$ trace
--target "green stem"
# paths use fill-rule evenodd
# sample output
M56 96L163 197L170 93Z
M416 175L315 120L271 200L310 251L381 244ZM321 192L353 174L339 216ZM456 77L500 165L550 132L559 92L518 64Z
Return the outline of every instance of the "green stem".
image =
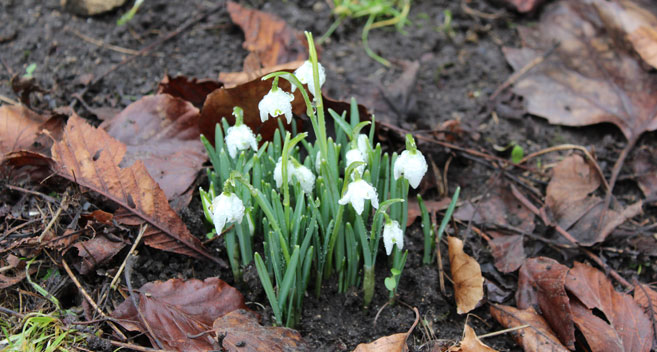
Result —
M375 271L373 266L364 266L364 277L363 281L364 299L364 307L367 308L371 302L374 294L375 282Z

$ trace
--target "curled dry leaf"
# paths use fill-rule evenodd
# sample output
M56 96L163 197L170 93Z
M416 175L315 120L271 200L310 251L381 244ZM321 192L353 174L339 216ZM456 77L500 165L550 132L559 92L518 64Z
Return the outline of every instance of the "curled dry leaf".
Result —
M532 61L548 52L555 43L559 43L558 47L540 64L522 76L514 86L514 92L525 97L528 112L548 119L550 123L574 126L580 126L608 122L619 127L628 140L635 141L643 132L657 129L657 76L646 71L628 45L607 34L615 29L600 19L597 9L610 1L604 0L584 1L559 1L545 7L538 25L531 27L520 27L519 31L524 47L519 49L504 48L504 54L516 72Z
M549 258L543 257L527 259L519 271L518 288L516 295L517 307L523 309L538 306L542 314L562 343L571 349L575 348L575 329L573 321L573 315L570 305L570 301L565 289L565 281L569 268Z
M216 338L206 332L212 328L215 320L236 309L246 309L243 297L237 290L218 278L209 278L202 281L195 279L185 281L178 279L172 279L165 282L154 282L148 283L141 287L135 297L138 307L136 308L131 297L127 299L111 314L123 327L131 331L140 331L146 334L151 340L153 346L157 346L157 340L161 343L163 348L179 351L205 351L219 349Z
M114 257L120 250L126 246L127 243L111 241L102 235L99 235L87 241L76 242L73 246L78 249L78 255L81 259L75 266L80 273L84 275L92 271L96 266L105 262Z
M622 341L623 351L650 351L653 341L653 326L641 307L627 294L617 292L605 274L587 265L576 262L574 266L568 273L566 280L566 289L574 296L589 310L595 309L603 313L610 327L614 329Z
M166 75L159 84L157 94L168 94L174 97L182 99L189 102L200 109L203 105L207 96L213 91L222 87L223 83L210 79L203 79L189 78L185 76L179 76L173 77Z
M163 191L149 174L141 161L137 161L129 167L120 169L119 164L125 155L126 146L112 137L104 130L95 128L89 125L80 117L73 115L69 119L61 141L54 144L52 148L52 158L55 162L54 169L57 174L103 195L123 207L123 211L117 212L116 221L130 225L135 225L147 222L150 226L144 237L146 244L155 248L196 257L205 257L219 263L223 262L207 253L199 239L193 236L179 217L170 206Z
M213 324L212 329L217 337L222 351L232 352L259 351L284 352L289 351L303 351L308 349L299 333L292 329L281 327L271 327L259 325L257 317L254 314L242 309L237 309L216 319Z
M567 348L563 346L559 340L554 334L546 322L533 308L529 308L522 310L510 306L500 305L491 305L490 310L491 314L500 324L506 328L512 328L524 325L530 325L520 330L511 333L516 342L523 347L524 351L531 352L568 352Z
M307 56L307 45L305 37L301 32L291 28L285 21L273 15L260 11L246 8L230 0L227 4L227 9L233 22L242 28L245 36L243 47L250 52L244 63L244 72L251 72L263 67L267 67L298 60L304 60Z
M592 310L588 309L584 306L577 299L573 299L570 304L570 308L573 314L573 319L578 329L585 338L588 345L593 352L618 351L624 351L621 340L614 328L601 318L593 314Z
M141 160L152 177L159 185L175 209L181 209L189 203L193 190L192 185L207 158L204 147L199 138L200 133L198 128L199 110L190 103L167 94L160 94L153 96L146 96L125 108L122 112L111 119L103 122L100 127L105 129L109 134L127 146L127 151L119 166L123 168L131 166L136 160Z
M466 324L464 328L464 336L462 340L457 347L455 346L448 349L447 352L496 352L496 350L482 343L477 336L474 330L470 326Z
M61 133L64 124L61 116L57 115L49 118L41 115L33 111L22 105L4 105L0 107L0 161L4 159L5 155L11 152L26 151L30 151L40 153L47 153L52 143L52 139L40 134L44 129L54 137L58 137Z
M457 308L457 314L463 314L469 312L474 309L477 304L483 297L483 284L484 280L481 271L480 267L476 260L468 255L463 250L463 242L459 239L450 235L448 238L448 248L451 272L454 283L455 297Z
M596 190L601 184L601 180L594 167L589 164L579 155L574 154L565 158L553 168L553 174L546 191L546 205L551 211L559 225L568 231L581 245L592 245L602 241L618 226L630 218L639 214L642 210L642 202L637 202L622 210L608 210L604 216L604 225L600 224L604 202L601 198L590 194Z

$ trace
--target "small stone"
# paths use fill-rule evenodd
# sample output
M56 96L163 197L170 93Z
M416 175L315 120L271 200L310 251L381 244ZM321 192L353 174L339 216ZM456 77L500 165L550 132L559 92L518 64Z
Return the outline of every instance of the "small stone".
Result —
M68 11L75 14L83 16L92 16L101 14L112 10L123 5L127 0L61 0L61 6Z

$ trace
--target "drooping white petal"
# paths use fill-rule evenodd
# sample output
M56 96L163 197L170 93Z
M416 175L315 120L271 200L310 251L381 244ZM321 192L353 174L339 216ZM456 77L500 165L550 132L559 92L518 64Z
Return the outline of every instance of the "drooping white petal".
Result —
M383 238L385 249L388 256L392 253L393 246L396 245L400 249L402 249L404 244L404 234L398 222L393 220L391 223L385 223L383 231Z
M229 127L225 138L225 142L229 152L230 157L234 159L239 151L248 149L250 146L255 152L257 149L257 143L256 138L254 134L250 128L246 125L243 124L238 126Z
M270 90L261 100L258 105L261 121L264 122L268 120L269 116L276 117L284 113L288 125L292 120L292 107L291 103L294 99L293 95L284 91L280 88L275 91Z
M358 136L357 143L358 149L362 155L362 156L364 160L368 160L369 153L370 147L369 138L367 135L363 134L359 134Z
M358 149L351 149L353 150L349 150L346 154L346 165L347 169L353 162L366 162L361 153ZM358 166L356 169L359 173L362 176L365 168L365 164ZM352 176L353 178L353 173Z
M302 165L294 168L294 178L299 182L304 193L312 193L314 186L315 180L315 176L310 169Z
M419 151L413 152L406 150L396 159L393 171L395 180L402 176L408 180L410 185L414 188L417 188L428 169L427 163L423 155Z
M371 200L371 203L374 208L378 208L379 205L378 200L378 196L375 188L364 180L361 179L353 182L348 185L347 191L343 197L337 202L343 206L350 202L358 215L362 214L364 207L364 200L367 199Z
M220 235L225 225L236 222L240 224L244 215L245 208L241 199L234 194L227 195L223 193L213 199L212 206L212 211L213 209L212 218L217 234Z
M276 183L277 188L280 188L282 185L282 158L279 157L279 159L275 167L273 176ZM288 159L287 167L288 181L288 185L292 180L292 179L294 171L294 167L293 163L289 160Z
M310 61L306 60L297 70L295 70L294 74L299 80L303 84L308 84L308 89L314 97L316 91L314 83L312 64ZM325 71L322 65L318 62L318 67L319 83L321 89L326 80L326 76ZM292 84L292 92L296 91L296 86Z

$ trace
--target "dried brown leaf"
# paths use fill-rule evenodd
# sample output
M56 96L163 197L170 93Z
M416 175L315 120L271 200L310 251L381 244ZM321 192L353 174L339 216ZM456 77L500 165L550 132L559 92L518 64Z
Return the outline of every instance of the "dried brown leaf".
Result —
M285 21L274 15L244 7L230 0L227 4L227 9L233 22L242 28L245 36L243 47L250 52L244 63L244 72L251 72L263 67L267 67L292 61L303 60L307 57L307 46L305 36L301 32L291 28Z
M123 168L131 166L136 160L141 160L150 174L160 186L175 209L181 209L187 205L191 199L192 185L207 158L204 147L199 138L200 133L198 128L199 112L191 103L167 94L160 94L153 96L146 96L125 108L122 112L111 119L103 122L100 127L105 129L110 135L126 145L128 149L119 166Z
M127 243L111 241L101 234L89 240L78 242L72 245L78 250L78 256L82 259L77 263L75 265L77 270L84 275L92 271L96 266L109 260L127 245L125 244Z
M604 216L604 224L600 225L604 201L599 197L590 194L600 186L601 181L593 166L589 165L580 155L574 154L565 158L554 167L553 174L546 191L546 205L551 211L559 225L568 231L580 244L591 245L601 242L618 226L628 219L639 214L642 210L640 201L620 210L608 210Z
M500 305L491 305L490 310L491 314L500 324L506 328L511 328L526 325L530 325L529 327L513 332L512 335L518 344L521 345L526 352L568 352L567 348L563 346L559 340L554 334L544 319L532 308L521 310L510 306Z
M657 337L657 292L648 286L637 282L635 282L634 299L644 310L647 316L649 316L652 322L654 335L652 335ZM653 348L655 348L657 344L657 338L653 340Z
M223 261L208 254L199 239L193 236L177 214L171 209L163 191L149 174L141 161L137 161L127 169L118 167L125 154L126 146L112 137L103 130L92 127L76 115L72 115L68 122L62 140L52 146L52 158L57 163L54 167L57 174L103 195L124 208L123 216L116 216L117 221L133 225L147 222L150 226L144 237L146 244L155 248L196 257L205 257L219 263Z
M641 308L629 295L617 292L605 274L587 265L576 262L573 268L569 271L566 281L566 289L589 309L596 309L603 313L610 326L614 329L621 338L624 351L629 352L650 351L653 341L653 327L650 321Z
M463 314L469 312L475 308L477 304L483 297L483 284L484 280L481 271L480 267L476 260L468 255L463 250L463 241L453 236L448 236L448 248L451 272L454 283L454 288L458 314Z
M408 351L408 347L406 341L408 334L406 333L399 333L388 336L384 336L372 342L368 343L363 343L359 344L353 352L404 352Z
M573 126L581 126L606 122L616 124L630 141L644 132L657 129L657 76L649 73L643 68L625 41L615 41L616 37L609 35L613 28L608 28L597 14L596 6L608 2L604 0L585 1L558 1L546 7L537 26L518 28L524 47L517 49L505 48L504 52L507 59L516 71L520 70L533 60L545 54L557 42L559 46L540 64L521 77L514 86L514 93L524 96L529 113L549 119L549 123Z
M423 200L429 214L435 213L439 211L447 209L451 201L451 198L444 198L440 200ZM413 198L408 200L408 220L407 225L408 227L412 226L416 219L421 216L421 210L418 203L417 198Z
M189 78L185 76L179 76L173 77L166 75L159 84L157 94L168 94L174 97L182 99L191 103L196 107L200 109L203 105L207 96L213 91L222 87L223 83L210 79L203 79Z
M569 268L549 258L543 257L527 259L520 269L516 297L517 306L521 309L538 306L543 316L564 345L571 349L575 348L575 329L573 321L573 315L570 305L570 301L565 289L565 281Z
M127 299L111 314L123 327L131 331L140 331L147 334L154 346L158 346L156 340L163 344L162 348L180 351L203 351L219 349L216 338L206 332L211 329L215 320L236 309L246 309L243 297L237 290L218 278L208 278L203 281L193 279L185 281L178 279L172 279L165 282L150 282L141 287L135 297L139 308L135 307L131 298Z
M656 8L654 2L637 0L622 0L614 2L602 1L593 2L598 10L600 16L608 27L622 33L631 44L644 61L652 66L657 68L657 17L655 17Z
M212 329L217 337L223 337L219 340L224 351L230 352L261 351L281 352L290 351L302 351L308 349L299 333L295 330L282 327L275 327L263 326L258 323L258 319L251 313L245 310L239 309L231 312L215 320Z
M464 328L464 336L462 340L458 346L455 346L448 349L447 352L494 352L498 351L492 348L491 348L480 341L475 332L470 326L466 324Z
M571 308L573 315L573 320L584 337L592 352L623 351L623 346L620 337L616 331L605 321L599 317L593 314L593 312L582 305L577 299L571 300Z
M500 236L492 239L488 242L491 247L491 253L495 259L495 266L500 272L509 273L518 270L526 259L526 255L524 249L523 236L519 235L509 235L505 236Z

